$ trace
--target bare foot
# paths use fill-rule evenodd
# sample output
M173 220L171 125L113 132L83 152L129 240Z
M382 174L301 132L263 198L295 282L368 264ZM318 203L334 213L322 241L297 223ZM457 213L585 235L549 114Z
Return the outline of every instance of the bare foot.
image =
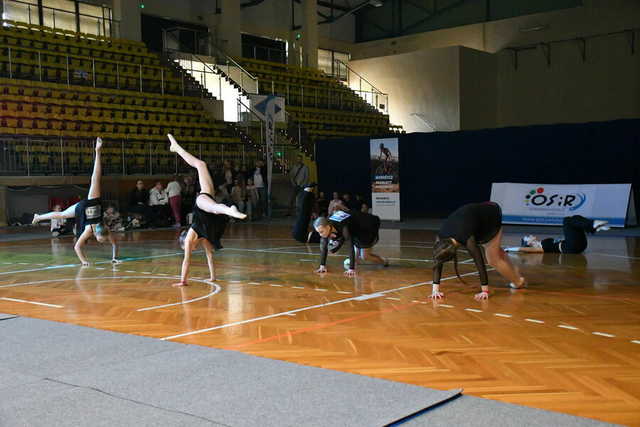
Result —
M510 283L509 284L510 287L514 289L520 289L526 287L527 284L525 278L523 277L522 276L517 284L512 282Z
M38 224L40 216L41 215L35 214L34 215L32 222L33 225Z
M188 283L186 282L181 282L183 281L176 283L175 283L171 286L176 287L188 286Z
M175 139L172 134L167 134L167 136L170 142L170 145L169 150L172 152L177 152L178 150L179 145L177 141Z
M231 207L228 215L235 218L241 219L245 219L247 216L247 215L239 211L235 205L231 206Z

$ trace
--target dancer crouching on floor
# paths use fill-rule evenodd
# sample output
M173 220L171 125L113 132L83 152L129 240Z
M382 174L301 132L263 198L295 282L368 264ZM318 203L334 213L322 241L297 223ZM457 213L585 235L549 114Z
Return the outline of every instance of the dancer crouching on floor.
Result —
M480 245L484 245L488 264L492 266L504 277L510 281L511 288L520 288L525 286L526 282L517 269L510 261L501 247L502 235L502 214L500 206L492 202L467 204L457 209L446 219L438 233L438 237L433 250L434 263L432 293L431 298L440 299L443 295L439 288L443 265L446 261L453 260L456 274L461 281L457 265L457 249L461 246L465 247L473 259L479 274L481 283L481 292L475 295L475 300L483 300L489 297L488 277Z
M213 262L214 242L219 237L217 215L227 215L234 218L243 219L247 217L234 206L229 207L215 202L213 196L215 189L209 170L205 162L197 158L183 149L171 134L167 134L170 141L170 151L178 154L188 164L197 170L201 191L196 197L193 213L192 225L180 235L181 246L184 250L184 258L182 263L181 280L172 286L187 286L192 251L201 243L205 251L210 274L210 281L215 280L215 271Z

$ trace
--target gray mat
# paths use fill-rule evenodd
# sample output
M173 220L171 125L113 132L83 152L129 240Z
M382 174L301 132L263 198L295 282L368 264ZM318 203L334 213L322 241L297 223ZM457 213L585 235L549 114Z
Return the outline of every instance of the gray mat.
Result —
M103 426L107 427L122 426L203 426L221 425L210 421L197 418L190 415L177 413L113 397L95 390L89 390L45 380L36 383L22 386L12 390L11 399L1 399L0 404L0 426L11 426L47 427L56 426Z
M436 404L459 392L444 392L398 383L256 357L239 353L193 346L161 353L123 364L114 365L105 369L92 369L58 377L61 381L102 390L114 395L177 411L188 413L234 426L322 426L333 425L368 426L387 424L423 408Z
M0 420L12 425L191 425L206 422L237 426L332 425L384 425L455 395L458 391L446 392L246 355L241 353L187 345L34 319L20 318L0 323L0 375L7 374L0 384ZM175 417L190 417L163 423L167 413Z
M404 422L396 424L393 426L412 427L424 426L435 427L477 427L481 426L500 427L548 427L552 426L575 427L605 427L614 425L586 418L577 417L565 414L537 409L469 396L461 396L448 402L438 406Z
M10 314L0 313L0 320L12 319L18 317L18 316Z

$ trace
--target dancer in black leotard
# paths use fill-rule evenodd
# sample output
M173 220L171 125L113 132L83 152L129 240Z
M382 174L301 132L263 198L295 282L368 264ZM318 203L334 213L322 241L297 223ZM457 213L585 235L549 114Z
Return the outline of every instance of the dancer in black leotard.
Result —
M535 235L528 235L523 237L521 243L522 247L514 247L506 248L505 251L510 252L541 253L557 253L578 254L583 252L587 247L587 238L586 233L609 230L608 222L603 220L592 220L578 215L563 218L563 224L564 238L547 238L540 241Z
M77 239L75 244L74 249L83 266L90 265L83 252L83 248L91 236L94 236L98 242L103 243L110 241L112 245L112 262L117 263L121 262L117 259L118 251L118 247L115 239L103 222L103 214L100 197L101 197L101 158L102 140L98 137L96 140L94 165L87 199L81 201L60 212L55 211L40 215L35 214L32 223L36 224L40 221L49 220L55 218L75 218L76 222L76 235Z
M320 235L314 230L309 231L309 226L315 206L315 196L313 192L313 188L316 184L311 184L303 189L301 193L301 204L299 208L297 218L292 230L292 237L297 241L303 243L316 243L320 242Z
M479 245L484 244L488 263L495 268L504 277L511 281L510 286L516 288L523 287L526 282L506 256L500 245L502 237L502 215L500 206L492 202L467 204L457 209L446 219L438 234L438 239L434 247L433 287L431 297L437 299L442 298L443 294L439 290L441 275L444 262L453 259L456 273L459 277L457 266L457 248L464 245L472 257L480 275L482 292L476 294L475 298L479 300L488 298L488 278L484 261Z
M210 281L215 280L215 271L213 262L214 242L220 237L219 232L216 228L217 215L226 215L243 220L247 216L242 213L234 206L229 207L222 204L216 203L212 195L215 187L206 163L184 150L171 134L167 134L170 141L170 151L176 153L191 166L197 169L201 191L196 198L193 215L193 222L190 228L180 236L180 241L185 253L182 265L181 280L172 286L186 286L192 251L201 243L204 248L210 273Z
M371 252L371 248L378 242L379 236L380 220L378 216L354 211L337 211L328 218L320 217L314 221L314 228L321 237L321 261L317 273L327 273L326 262L329 249L333 253L337 252L345 241L349 241L350 249L349 268L344 274L353 278L356 274L355 268L356 264L356 248L360 253L360 259L387 266L388 262L379 256Z

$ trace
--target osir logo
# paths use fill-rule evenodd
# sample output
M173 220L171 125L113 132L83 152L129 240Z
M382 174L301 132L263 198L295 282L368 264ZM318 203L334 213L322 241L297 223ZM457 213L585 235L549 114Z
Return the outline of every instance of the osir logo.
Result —
M542 207L555 207L568 208L569 211L574 211L580 208L586 201L586 195L583 193L551 194L545 193L545 189L543 187L539 187L531 190L525 197L525 203L527 206Z

